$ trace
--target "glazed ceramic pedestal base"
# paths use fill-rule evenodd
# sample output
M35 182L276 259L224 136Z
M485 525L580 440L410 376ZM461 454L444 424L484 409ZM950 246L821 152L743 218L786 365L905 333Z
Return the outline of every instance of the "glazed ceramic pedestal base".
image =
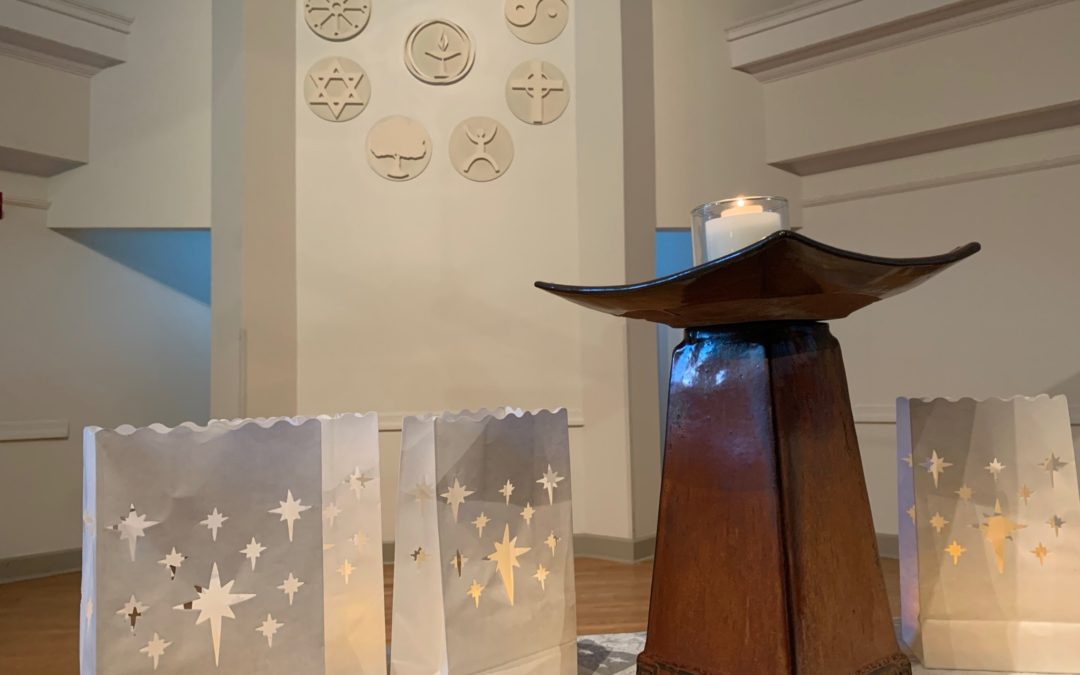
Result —
M897 647L882 576L839 346L824 323L775 322L689 330L685 341L675 351L671 377L667 437L647 643L638 661L640 674L827 675L911 673L910 664Z
M839 250L790 231L782 231L728 256L658 280L625 286L583 287L538 282L536 286L590 309L689 329L686 341L675 351L670 386L667 437L647 641L637 667L642 675L891 675L911 672L911 666L896 644L885 592L839 346L822 321L845 317L861 308L911 288L980 249L974 243L943 255L925 258L890 259Z

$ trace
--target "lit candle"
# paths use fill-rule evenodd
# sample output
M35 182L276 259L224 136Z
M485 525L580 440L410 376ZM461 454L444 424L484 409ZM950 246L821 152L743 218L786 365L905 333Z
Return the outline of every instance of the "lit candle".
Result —
M720 212L719 217L708 219L705 224L705 252L707 260L713 260L727 255L752 244L783 228L782 217L780 213L765 210L761 205L748 204L742 199L738 199L733 202L733 206Z

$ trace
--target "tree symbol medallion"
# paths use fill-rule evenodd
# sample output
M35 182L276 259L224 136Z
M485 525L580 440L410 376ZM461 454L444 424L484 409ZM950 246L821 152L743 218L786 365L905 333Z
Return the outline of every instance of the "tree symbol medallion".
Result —
M475 53L472 40L466 31L458 25L446 20L439 19L424 22L416 26L407 37L404 57L407 68L418 79L428 84L439 85L451 84L460 80L470 71L475 58Z
M309 109L320 118L333 122L343 122L356 118L366 107L371 97L371 88L369 79L361 66L352 60L342 57L329 57L316 62L309 70L304 82L304 96Z
M307 24L315 34L328 40L341 41L350 39L362 32L370 20L371 12L371 0L305 0L304 9L304 17Z
M391 181L405 181L414 178L425 170L430 161L432 145L429 135L421 124L410 118L403 116L390 116L379 121L370 129L367 140L368 162L372 169L381 176Z

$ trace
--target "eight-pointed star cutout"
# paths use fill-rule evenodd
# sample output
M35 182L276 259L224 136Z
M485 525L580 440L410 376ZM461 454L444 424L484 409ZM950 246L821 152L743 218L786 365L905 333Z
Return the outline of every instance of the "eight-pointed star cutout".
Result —
M277 508L269 510L269 513L280 515L280 521L287 522L289 541L293 542L294 527L294 523L301 518L301 513L310 509L311 506L302 504L301 500L295 500L290 490L287 490L287 500L279 502L280 506Z
M237 594L232 592L232 587L235 581L230 581L222 586L217 563L213 563L209 585L205 587L195 586L198 595L196 599L174 607L174 609L200 612L195 625L210 622L215 665L220 666L220 657L222 618L236 619L231 607L256 597L255 594Z

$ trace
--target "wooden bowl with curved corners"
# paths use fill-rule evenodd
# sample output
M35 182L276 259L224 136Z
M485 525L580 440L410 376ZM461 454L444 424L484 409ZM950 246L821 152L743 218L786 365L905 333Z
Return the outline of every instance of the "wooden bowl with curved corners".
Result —
M980 250L980 243L970 243L941 255L918 258L887 258L862 254L832 247L791 231L778 231L765 239L722 258L665 277L641 283L619 286L575 286L536 281L535 286L588 308L623 317L641 319L683 328L779 320L799 320L818 321L842 318L870 304L908 290Z

